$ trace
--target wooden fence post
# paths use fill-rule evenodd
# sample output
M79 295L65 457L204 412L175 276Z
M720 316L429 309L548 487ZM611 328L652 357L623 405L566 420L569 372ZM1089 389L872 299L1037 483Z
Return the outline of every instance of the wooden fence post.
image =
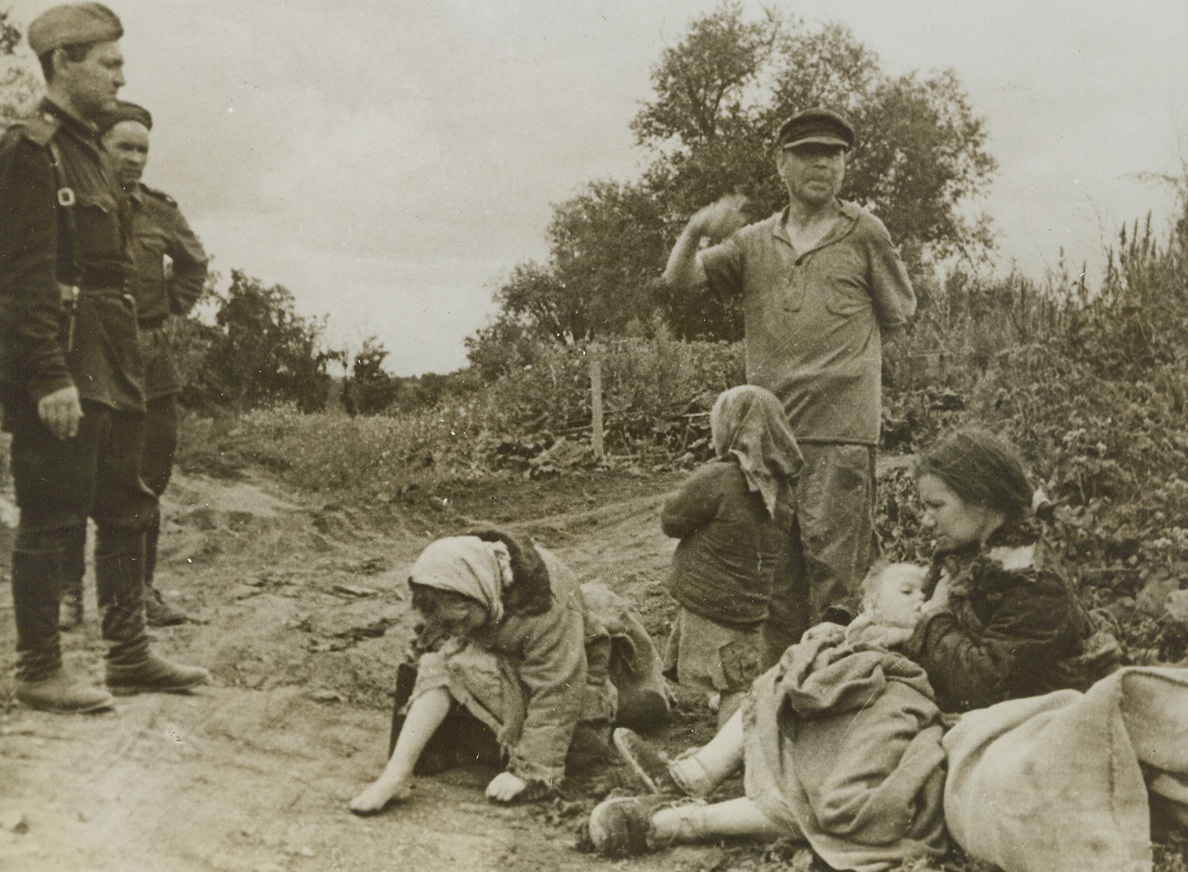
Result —
M592 342L588 345L587 351L590 361L591 405L592 411L592 439L591 444L593 453L596 459L600 461L604 459L603 424L603 401L601 355L601 349L598 343Z

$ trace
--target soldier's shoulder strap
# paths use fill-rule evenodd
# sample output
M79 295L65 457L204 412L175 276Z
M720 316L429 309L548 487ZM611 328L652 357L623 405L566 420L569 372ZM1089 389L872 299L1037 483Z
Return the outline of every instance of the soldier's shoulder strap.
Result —
M46 111L13 120L5 129L3 135L5 140L12 138L22 138L48 150L50 159L56 182L59 188L63 187L63 171L61 153L56 140L56 135L60 127L60 120Z
M49 146L60 127L60 121L51 114L43 112L16 119L9 124L5 131L5 136L21 136L40 146Z
M141 184L142 189L149 195L164 202L173 207L177 208L177 202L168 194L158 189L153 188L147 185Z
M5 144L15 138L23 138L47 150L54 179L59 218L60 246L60 268L65 267L69 284L77 284L81 273L77 248L77 228L74 212L75 196L67 181L62 153L56 137L61 125L59 119L49 112L39 112L15 120L4 129L2 140Z

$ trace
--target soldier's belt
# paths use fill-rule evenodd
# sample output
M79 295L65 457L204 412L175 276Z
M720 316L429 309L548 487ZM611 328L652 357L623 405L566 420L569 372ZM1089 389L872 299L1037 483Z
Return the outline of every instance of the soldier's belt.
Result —
M87 287L59 283L62 306L66 317L66 349L68 353L74 351L78 303L79 299L100 299L124 302L128 304L134 313L136 300L121 287Z

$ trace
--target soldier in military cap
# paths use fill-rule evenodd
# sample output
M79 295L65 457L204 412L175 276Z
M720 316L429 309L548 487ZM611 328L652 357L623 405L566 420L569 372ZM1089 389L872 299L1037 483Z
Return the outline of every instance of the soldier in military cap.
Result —
M131 269L124 206L98 137L95 120L116 107L116 94L124 82L120 19L98 2L50 8L30 25L27 37L45 72L48 93L35 115L10 127L0 143L0 370L5 428L12 433L11 466L20 518L14 545L11 577L17 634L17 699L31 707L53 711L90 711L111 707L113 694L186 690L207 681L205 669L172 664L151 653L145 626L143 600L144 532L156 510L156 499L139 478L139 459L144 423L143 375L134 299L126 290ZM105 674L106 692L69 675L62 667L58 624L63 565L71 535L90 515L97 525L95 569L103 637L109 644Z
M874 457L880 430L882 343L913 316L916 303L906 272L881 221L857 205L838 199L849 153L856 143L855 130L843 116L827 109L807 109L785 121L775 139L775 166L790 198L785 210L744 228L743 197L728 196L692 216L672 251L665 272L666 283L679 289L705 284L718 293L742 296L748 382L770 389L782 401L805 460L797 488L797 515L786 565L777 571L767 632L769 661L773 663L803 629L824 619L844 620L856 611L859 585L873 556Z
M159 499L171 477L178 436L177 396L182 387L165 325L170 316L187 314L200 296L207 272L207 255L171 197L141 182L149 152L153 118L147 109L121 100L115 109L102 115L98 123L101 140L111 159L130 211L132 271L129 287L136 302L143 364L146 413L140 472L142 480ZM146 530L145 555L145 617L150 626L166 626L185 622L186 616L166 603L153 583L160 529L160 514L158 510ZM76 530L67 561L61 627L69 629L82 620L85 526Z

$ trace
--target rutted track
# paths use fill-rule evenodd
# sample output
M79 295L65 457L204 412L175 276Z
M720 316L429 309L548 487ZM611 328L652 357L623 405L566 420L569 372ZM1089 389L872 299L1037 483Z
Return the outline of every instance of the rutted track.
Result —
M66 717L26 711L11 701L14 640L8 584L0 592L0 647L6 668L0 682L0 869L110 872L217 870L253 872L396 869L594 869L606 864L573 848L577 827L590 806L621 778L613 767L568 791L565 798L546 805L501 807L484 802L481 791L491 773L464 769L420 782L411 802L376 818L359 819L346 812L346 801L382 767L388 726L387 694L410 624L402 569L433 536L493 522L532 535L554 548L587 578L599 577L638 601L655 630L669 607L659 586L673 544L658 531L657 514L664 492L680 478L601 478L578 498L554 491L538 500L527 482L494 502L458 498L457 507L399 506L381 517L288 494L267 480L227 481L181 475L168 493L159 586L169 599L202 622L154 631L159 652L212 667L216 683L190 695L121 698L112 714ZM103 670L92 582L88 576L85 629L64 636L68 666L99 681ZM631 865L635 869L705 868L722 848L686 848ZM688 721L673 729L692 738L702 725Z

